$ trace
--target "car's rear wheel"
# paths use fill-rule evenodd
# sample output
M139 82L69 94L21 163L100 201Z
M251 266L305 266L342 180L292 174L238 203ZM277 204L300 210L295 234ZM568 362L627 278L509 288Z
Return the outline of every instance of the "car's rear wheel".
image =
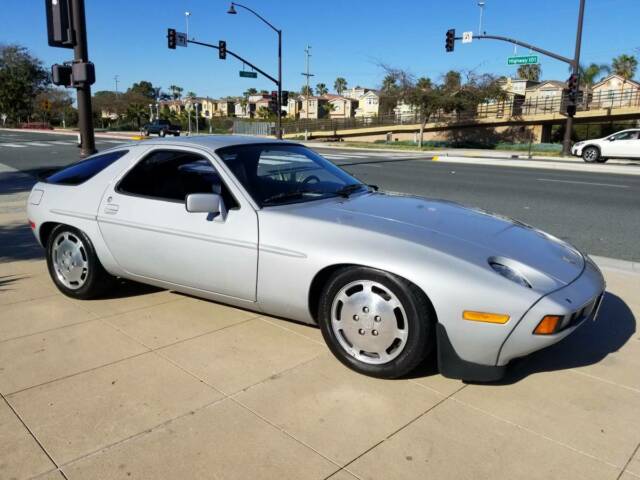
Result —
M593 146L589 146L584 148L582 152L582 157L585 162L590 163L598 162L600 157L600 151L597 147Z
M320 301L318 318L323 336L333 354L344 364L361 373L380 378L395 378L405 375L419 365L428 355L434 344L434 319L427 299L416 286L403 279L383 271L362 267L353 267L336 272L327 283Z
M143 135L148 137L149 135L149 131L146 129L143 130Z
M165 137L166 133L164 129L161 129L158 134L161 137Z
M50 275L59 290L66 295L73 298L86 299L94 298L101 295L113 285L114 278L105 271L96 255L93 245L87 236L78 229L65 225L59 225L50 233L47 245L47 264Z

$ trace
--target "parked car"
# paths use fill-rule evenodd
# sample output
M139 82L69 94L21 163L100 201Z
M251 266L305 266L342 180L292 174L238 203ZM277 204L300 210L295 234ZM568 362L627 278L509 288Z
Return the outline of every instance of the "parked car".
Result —
M168 134L176 136L180 136L180 126L174 125L168 120L161 119L157 119L152 122L145 124L142 128L142 132L145 136L149 136L151 134L156 134L161 137L164 137Z
M627 158L636 159L640 158L640 129L627 129L602 138L578 142L573 145L572 150L572 154L576 156L581 156L585 162L592 163L596 162L603 163L612 158Z
M116 147L54 173L33 187L28 200L28 220L37 239L45 247L49 274L59 290L70 297L89 299L108 291L117 276L276 316L318 325L331 351L341 362L361 373L387 379L405 375L436 350L439 369L446 376L477 381L500 379L510 361L555 343L596 317L605 287L603 277L591 259L563 241L522 223L446 201L378 192L302 145L250 137L218 136L144 142Z

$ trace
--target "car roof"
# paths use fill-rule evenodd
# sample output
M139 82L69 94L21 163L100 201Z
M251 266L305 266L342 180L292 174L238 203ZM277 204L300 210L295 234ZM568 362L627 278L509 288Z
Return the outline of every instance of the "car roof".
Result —
M263 137L248 136L242 135L193 135L191 136L183 136L170 138L146 140L141 143L144 145L169 145L180 146L180 145L201 147L211 150L216 150L223 147L253 144L276 144L299 145L298 143Z

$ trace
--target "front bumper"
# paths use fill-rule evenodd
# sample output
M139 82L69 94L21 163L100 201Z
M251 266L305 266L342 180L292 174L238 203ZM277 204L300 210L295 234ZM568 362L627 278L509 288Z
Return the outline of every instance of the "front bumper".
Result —
M496 365L487 365L471 362L460 358L449 340L445 327L441 324L437 323L438 363L441 374L447 377L479 382L494 381L502 378L510 361L525 356L559 342L586 322L595 321L604 295L605 281L599 269L591 260L585 257L585 266L581 274L572 283L541 298L530 308L505 338L497 354ZM532 332L545 315L556 315L564 316L557 333L547 335L537 335Z
M571 153L572 155L580 157L582 154L582 150L583 146L582 145L578 146L574 145L571 149Z

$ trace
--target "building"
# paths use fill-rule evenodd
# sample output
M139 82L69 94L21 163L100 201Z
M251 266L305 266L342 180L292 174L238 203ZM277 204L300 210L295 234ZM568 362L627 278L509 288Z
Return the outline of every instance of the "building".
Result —
M562 100L567 87L565 82L553 80L550 80L541 82L537 85L533 86L525 91L525 99L523 109L524 114L530 113L531 114L550 112L557 112L561 110Z
M640 83L615 74L611 74L592 86L590 94L590 108L600 108L632 106L636 106L640 105Z
M373 90L369 90L358 98L358 106L355 112L355 117L369 117L378 116L379 112L379 106L380 100L379 96L377 92Z
M328 113L330 118L349 118L353 117L358 106L358 100L338 95L328 94L324 96L328 101L329 106Z
M298 112L298 118L303 119L317 119L326 117L328 109L324 106L328 103L328 99L324 97L312 96L308 97L301 95L298 98L300 104Z

